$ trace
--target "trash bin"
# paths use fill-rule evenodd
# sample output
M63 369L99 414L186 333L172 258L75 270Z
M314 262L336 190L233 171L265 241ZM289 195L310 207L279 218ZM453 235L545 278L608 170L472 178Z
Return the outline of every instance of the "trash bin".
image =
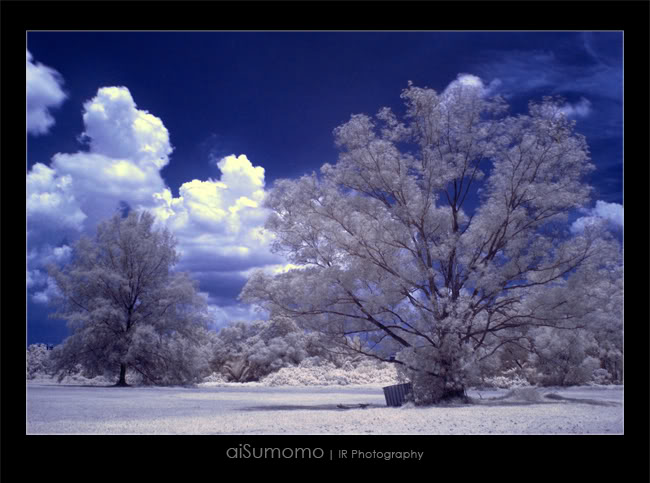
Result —
M412 393L412 383L403 383L405 384L400 384L383 387L383 389L387 405L387 406L396 407L403 405L408 395Z

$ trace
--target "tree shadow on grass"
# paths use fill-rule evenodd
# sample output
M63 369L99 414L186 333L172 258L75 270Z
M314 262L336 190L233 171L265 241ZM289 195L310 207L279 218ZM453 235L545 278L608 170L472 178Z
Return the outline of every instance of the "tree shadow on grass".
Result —
M576 403L580 403L592 405L603 406L620 406L621 403L613 401L606 401L590 399L574 398L570 398L551 393L544 396L545 398L553 400L564 401Z
M388 406L377 404L363 404L362 407L358 404L348 404L344 405L334 404L321 404L319 405L270 405L246 407L239 410L244 411L284 411L307 410L343 411L354 409L363 409L384 408Z
M123 386L117 386L114 384L99 385L77 384L68 384L46 383L39 383L33 387L71 387L80 388L78 387L87 388L112 388L125 387ZM134 386L128 386L129 388Z
M538 404L557 404L558 402L567 404L572 403L585 404L597 406L607 406L611 407L622 406L619 402L590 399L569 398L553 393L540 395L536 398L519 398L521 399L514 398L509 395L495 398L483 399L472 398L472 404L483 406L526 406Z

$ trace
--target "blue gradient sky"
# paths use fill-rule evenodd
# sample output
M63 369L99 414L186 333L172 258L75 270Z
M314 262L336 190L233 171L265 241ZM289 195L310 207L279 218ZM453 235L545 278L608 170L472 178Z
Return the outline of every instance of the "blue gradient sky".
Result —
M90 163L88 142L80 143L80 134L88 129L83 120L84 103L96 97L101 87L126 87L137 109L157 117L167 130L173 150L151 186L168 188L170 196L179 200L183 184L198 180L191 187L197 200L220 182L254 199L254 188L269 189L277 178L296 177L319 169L323 163L337 161L332 130L355 113L375 114L382 105L401 112L400 93L409 81L441 91L461 73L476 75L495 92L505 97L514 113L524 112L529 100L540 100L543 95L563 95L577 123L577 130L586 136L596 169L588 181L596 188L589 212L574 213L573 220L583 216L607 217L616 225L623 200L622 101L623 97L622 32L219 32L29 32L26 46L36 67L53 69L66 99L47 108L54 122L43 133L28 132L27 179L38 164L54 169L39 186L39 193L67 192L60 186L66 175L74 187L75 204L87 217L78 230L63 230L35 222L31 224L28 202L28 267L32 281L28 288L28 342L59 343L66 334L64 322L46 318L51 309L45 302L49 288L41 270L45 259L65 260L66 249L82 231L91 233L96 223L93 201L116 204L96 211L115 210L123 194L95 196L92 185L84 189L83 169L63 173L52 161L57 153L74 154L77 163ZM234 225L214 239L234 244L229 249L213 252L201 240L201 229L209 230L214 220L201 219L190 205L187 193L183 202L194 221L181 229L187 260L184 268L194 272L202 290L207 294L218 325L230 319L255 317L251 310L236 302L247 272L253 268L283 263L264 250L255 252L255 244L244 250L245 236L232 231L260 225L263 212L244 207ZM230 164L216 165L228 155L235 155Z

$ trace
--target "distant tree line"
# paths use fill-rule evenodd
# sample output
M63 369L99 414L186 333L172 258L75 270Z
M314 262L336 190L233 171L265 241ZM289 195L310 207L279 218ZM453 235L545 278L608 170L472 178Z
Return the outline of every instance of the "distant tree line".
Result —
M309 358L310 364L332 367L349 367L368 359L353 350L345 351L314 333L305 333L291 319L280 319L232 322L218 331L207 331L190 372L185 373L186 377L162 377L160 384L194 384L215 374L230 382L248 382L257 381L284 368L296 367ZM513 348L503 352L470 381L470 385L482 387L511 387L515 385L536 385L565 386L591 383L600 384L619 384L623 383L622 328L614 323L601 331L593 332L582 330L561 333L545 330L535 335L537 343L536 352ZM27 349L27 380L59 374L56 361L51 356L56 353L43 344L32 344ZM144 377L134 370L128 373L130 382L145 385L152 384L151 379ZM62 375L93 375L80 364L68 368ZM355 342L349 341L351 347Z

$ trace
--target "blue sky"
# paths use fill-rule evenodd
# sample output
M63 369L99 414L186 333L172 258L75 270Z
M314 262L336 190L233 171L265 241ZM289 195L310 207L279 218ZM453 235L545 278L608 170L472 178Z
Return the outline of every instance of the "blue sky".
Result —
M596 188L591 205L571 218L577 230L592 217L607 218L615 229L622 228L623 177L622 120L623 97L622 32L66 32L29 32L27 36L27 289L28 342L59 343L66 334L65 323L47 318L52 286L42 269L46 262L66 262L73 242L83 233L93 234L97 222L113 213L122 204L150 209L178 236L182 258L178 268L190 271L206 294L217 325L236 319L250 319L258 316L236 300L249 272L256 268L278 269L286 262L269 251L267 235L260 231L266 215L260 201L276 179L309 173L338 158L331 131L355 113L375 114L383 105L401 112L400 93L410 81L442 91L461 74L479 76L487 90L506 97L512 113L524 112L528 102L549 94L566 97L566 113L577 121L577 130L586 136L596 169L588 181Z

